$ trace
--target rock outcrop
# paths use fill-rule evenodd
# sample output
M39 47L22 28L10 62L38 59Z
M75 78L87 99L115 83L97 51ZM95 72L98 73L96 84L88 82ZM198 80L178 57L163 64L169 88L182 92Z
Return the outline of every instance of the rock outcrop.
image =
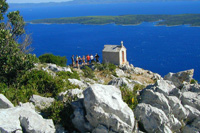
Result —
M25 106L21 106L5 109L0 109L0 118L4 118L2 119L0 119L0 132L3 133L9 133L13 132L20 133L24 132L39 133L55 133L55 128L52 120L43 119L43 117L41 116L32 109L32 107L28 107L29 104L26 104L26 108Z
M15 106L2 94L0 94L0 109L11 108Z
M80 98L78 99L84 98L83 91L83 90L77 88L75 89L70 89L64 92L59 93L58 99L61 101L65 102L69 99L67 98L76 98L74 97Z
M40 109L43 109L48 107L52 105L51 104L56 100L53 98L48 98L37 95L33 95L29 100L31 102L37 107Z
M51 63L47 64L46 70L47 69L48 69L54 72L64 71L65 72L72 72L70 68L68 67L62 67L55 65L57 64L52 64Z
M95 132L100 132L98 131L107 132L128 132L126 133L132 132L133 129L135 124L134 114L127 104L123 102L120 90L117 88L113 86L107 85L94 84L86 89L84 92L84 98L82 102L77 102L73 104L73 108L75 109L73 122L78 129L82 132L86 131Z
M122 87L123 86L127 86L130 90L134 90L133 89L135 85L135 84L139 84L142 85L142 83L138 81L131 80L124 77L120 78L115 78L111 80L108 84L108 85L112 85L118 88Z
M82 81L81 81L77 79L68 79L68 80L70 83L78 86L82 89L84 89L88 87L88 85Z
M188 82L189 84L192 78L193 78L194 70L195 69L190 69L192 70L183 71L176 73L171 73L167 74L164 78L166 80L172 81L177 88L181 88L183 86L183 82Z
M190 84L190 80L192 79L193 75L193 70L189 70L174 74L170 73L164 78L168 80L164 80L163 79L156 81L155 85L150 85L148 86L140 92L139 103L135 110L136 121L139 121L139 125L140 129L142 129L147 132L199 132L200 130L199 120L200 116L200 95L199 90L200 88L198 84Z

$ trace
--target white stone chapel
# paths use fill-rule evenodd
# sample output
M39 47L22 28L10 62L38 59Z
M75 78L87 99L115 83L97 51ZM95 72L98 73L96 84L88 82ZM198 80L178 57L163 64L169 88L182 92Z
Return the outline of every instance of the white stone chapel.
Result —
M123 44L123 41L121 41L121 45L104 45L104 48L102 52L103 59L103 63L111 63L116 65L120 65L118 66L128 64L127 59L127 54L126 49Z

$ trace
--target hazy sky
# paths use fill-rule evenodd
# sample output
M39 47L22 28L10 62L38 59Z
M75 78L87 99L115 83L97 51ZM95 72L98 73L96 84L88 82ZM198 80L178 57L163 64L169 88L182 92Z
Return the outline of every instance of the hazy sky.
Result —
M62 2L71 1L69 0L7 0L8 3L38 3L51 2Z

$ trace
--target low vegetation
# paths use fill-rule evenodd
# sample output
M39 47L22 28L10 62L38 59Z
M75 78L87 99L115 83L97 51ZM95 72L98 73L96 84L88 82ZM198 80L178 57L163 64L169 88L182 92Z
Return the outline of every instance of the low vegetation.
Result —
M143 22L153 22L160 21L156 24L159 25L165 25L170 26L179 25L183 25L200 26L200 14L182 14L178 15L130 15L112 16L91 16L75 17L59 18L41 19L29 21L32 23L48 23L53 24L51 23L61 24L65 23L66 24L78 24L93 24L97 25L106 24L111 24L113 23L119 25L133 25L140 24Z
M128 104L129 107L133 110L134 110L138 103L137 96L138 96L137 93L138 91L143 89L145 86L138 84L136 84L133 89L134 90L131 90L126 86L125 85L120 87L121 92L122 94L122 98L124 102Z
M39 59L41 63L50 63L55 64L62 67L65 67L67 63L67 60L65 56L61 57L62 56L56 56L52 54L44 54L40 56L39 55Z
M86 66L85 65L83 69L82 69L84 77L92 79L95 77L94 72L90 67Z
M97 71L101 71L102 72L101 75L106 76L108 76L113 75L117 77L116 72L116 67L117 69L116 65L115 65L111 63L107 63L101 64L97 63L96 62L95 67L97 70Z

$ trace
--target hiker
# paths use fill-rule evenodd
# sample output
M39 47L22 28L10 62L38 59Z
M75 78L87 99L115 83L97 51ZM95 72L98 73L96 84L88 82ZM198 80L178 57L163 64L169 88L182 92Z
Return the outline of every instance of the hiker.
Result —
M91 58L91 63L95 62L94 61L94 57L91 53L90 60Z
M80 55L78 59L79 61L80 66L82 63L82 59Z
M76 67L78 67L78 59L79 61L78 55L76 55Z
M74 60L74 56L73 54L71 58L72 61L72 65L74 68L75 64Z
M82 65L85 65L85 56L83 56L82 59Z
M90 58L89 53L86 58L87 59L87 63L89 66Z
M96 52L95 58L97 63L99 62L99 56Z

